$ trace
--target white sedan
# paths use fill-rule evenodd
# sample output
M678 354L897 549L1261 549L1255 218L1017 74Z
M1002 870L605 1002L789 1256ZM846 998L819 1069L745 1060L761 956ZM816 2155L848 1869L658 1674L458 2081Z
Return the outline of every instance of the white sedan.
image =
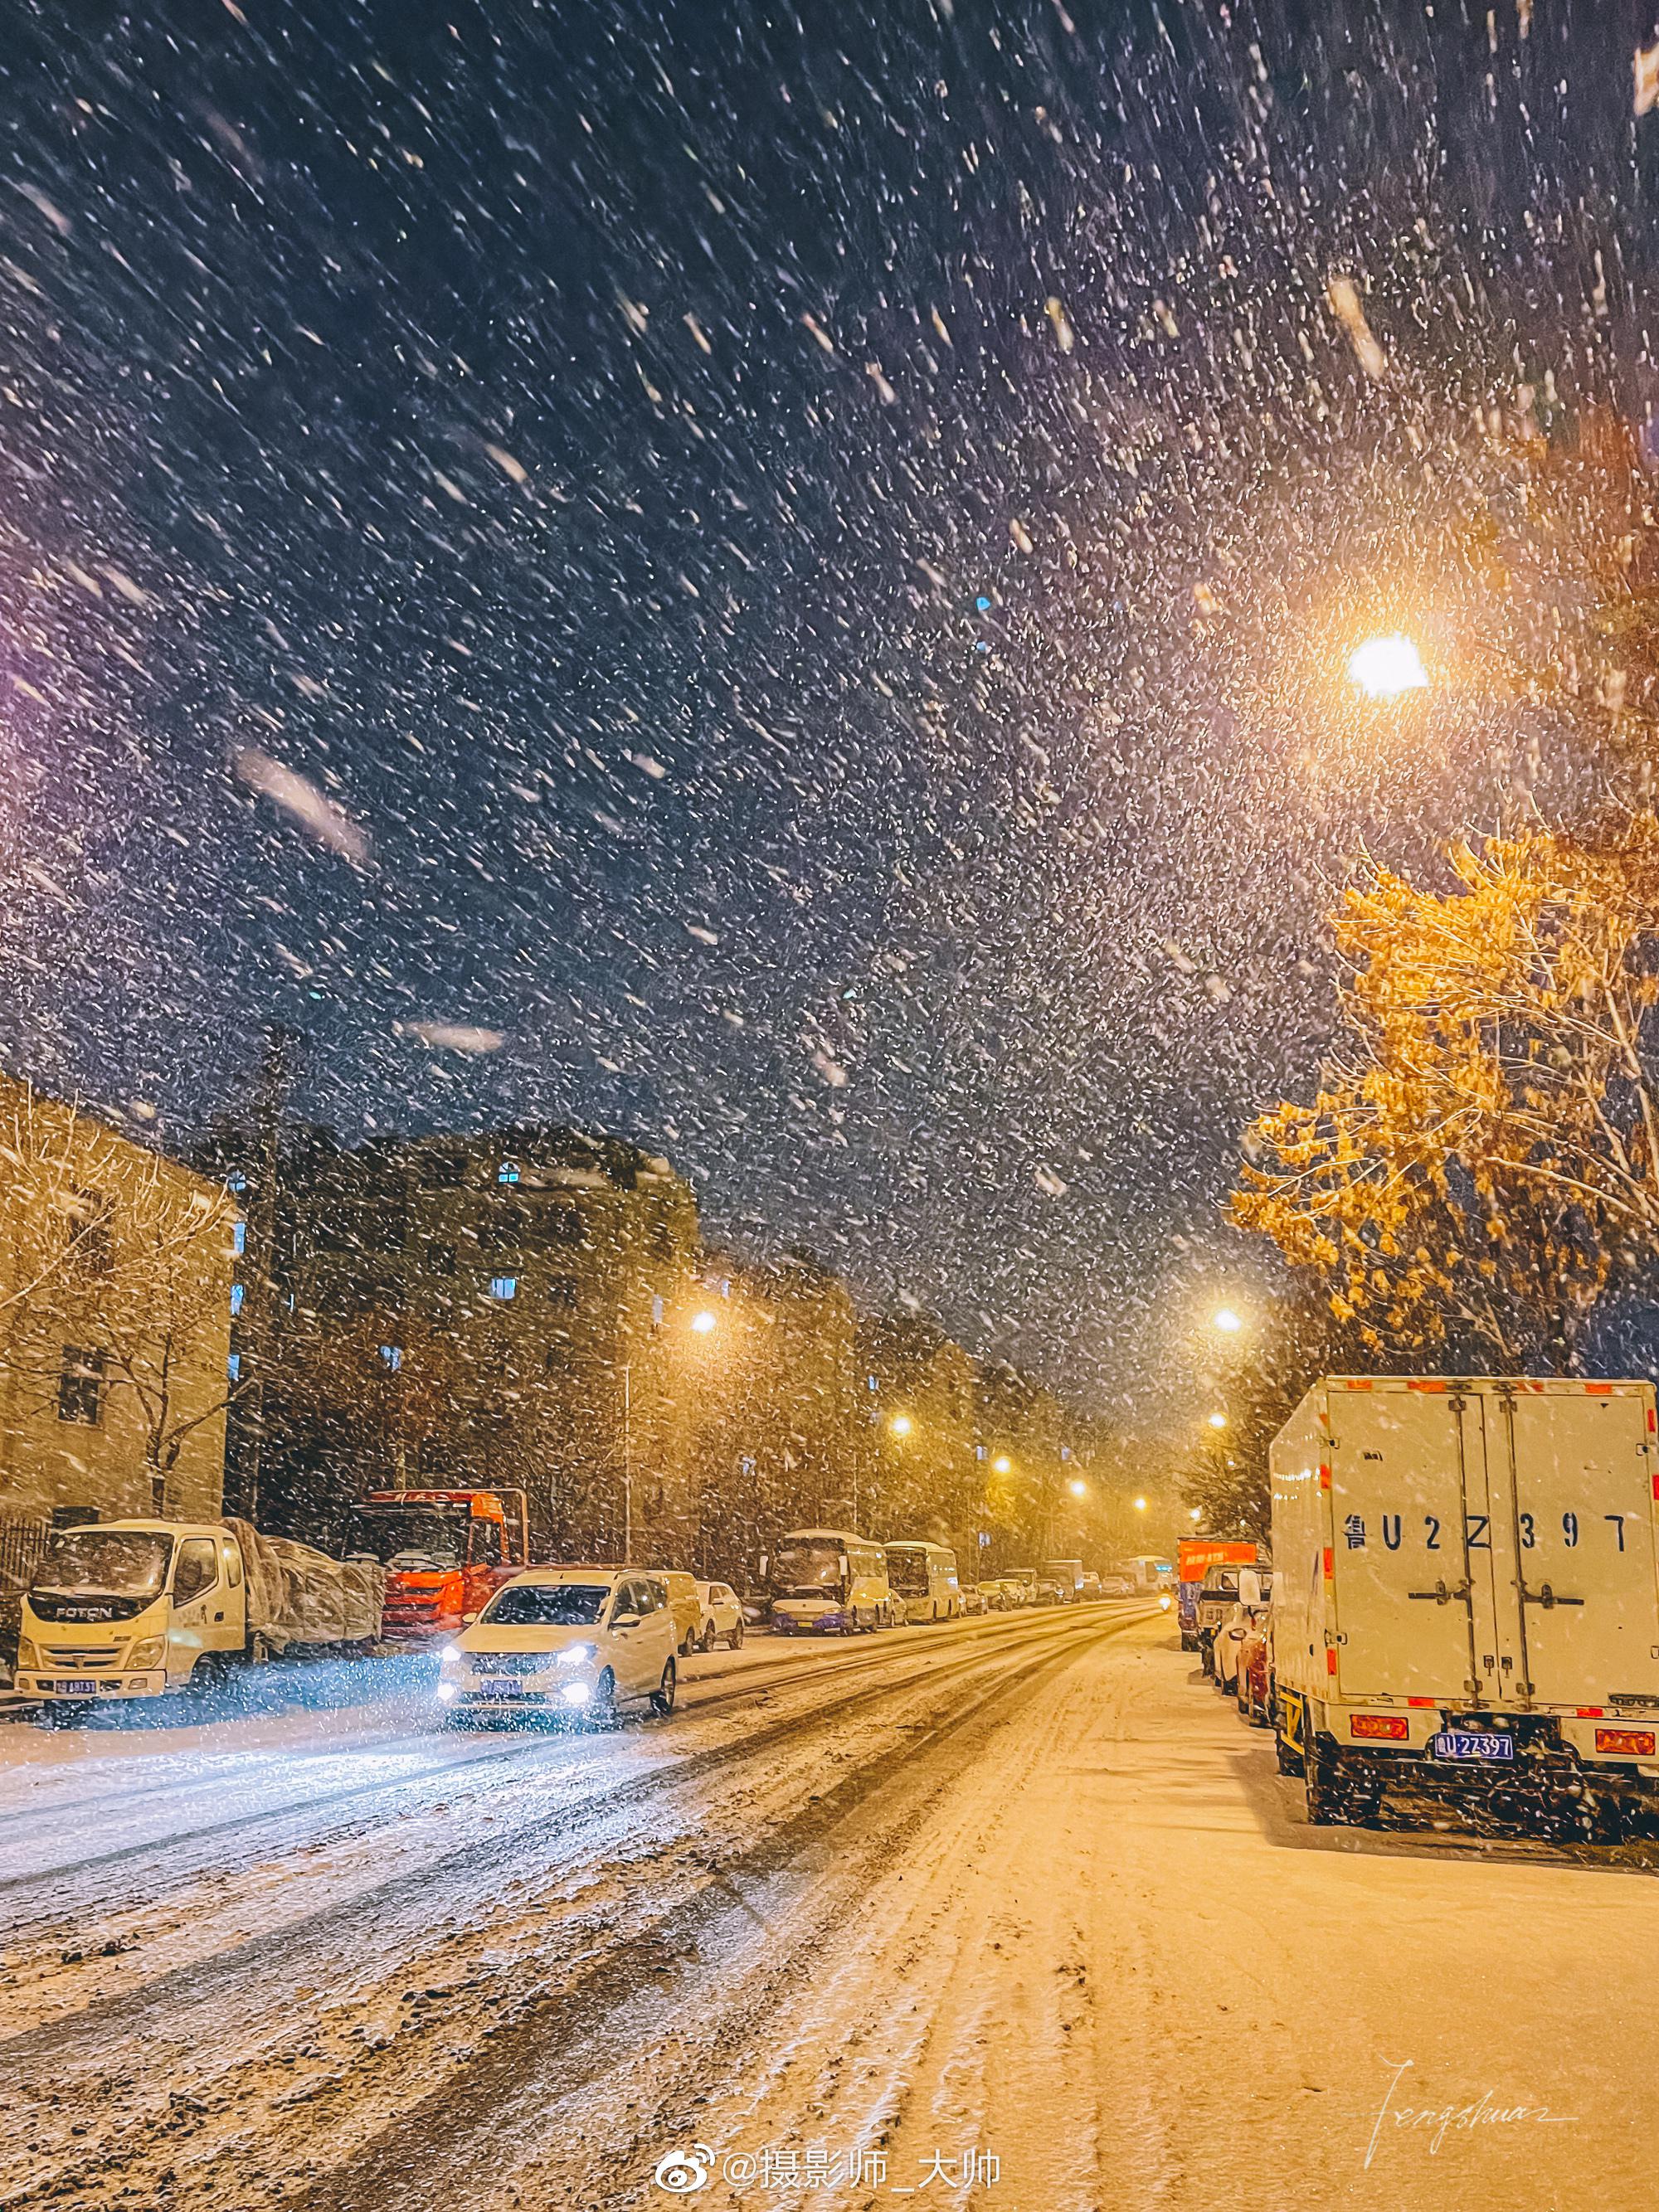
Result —
M733 1589L725 1583L699 1580L696 1584L701 1611L700 1626L696 1649L702 1652L711 1652L716 1643L723 1639L732 1651L740 1649L744 1642L745 1622L744 1606Z

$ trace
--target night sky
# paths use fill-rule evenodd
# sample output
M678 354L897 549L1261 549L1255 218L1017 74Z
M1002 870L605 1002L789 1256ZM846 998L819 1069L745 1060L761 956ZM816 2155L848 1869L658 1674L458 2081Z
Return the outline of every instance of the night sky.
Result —
M1632 58L1652 19L1624 4L1261 5L53 5L9 9L0 58L0 571L6 1061L176 1141L246 1090L263 1021L307 1032L300 1109L352 1133L542 1117L616 1129L665 1150L696 1182L709 1231L759 1250L807 1243L876 1301L908 1297L1103 1408L1147 1419L1204 1297L1261 1274L1216 1212L1250 1110L1310 1079L1332 1020L1324 913L1356 850L1415 863L1455 829L1492 823L1522 772L1547 799L1577 772L1548 732L1464 693L1393 732L1361 725L1329 672L1373 619L1443 645L1462 623L1504 620L1444 554L1469 415L1529 378L1646 409L1654 116L1633 115ZM1388 366L1369 375L1327 289L1353 279Z

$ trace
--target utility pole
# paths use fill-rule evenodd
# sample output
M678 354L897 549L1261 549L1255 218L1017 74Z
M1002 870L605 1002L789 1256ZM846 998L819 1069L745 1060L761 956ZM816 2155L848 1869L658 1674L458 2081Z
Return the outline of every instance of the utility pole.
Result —
M631 1490L632 1486L631 1409L631 1380L632 1359L623 1365L623 1473L624 1516L624 1537L622 1564L626 1565L631 1560L632 1541Z
M295 1075L301 1038L299 1032L281 1024L270 1024L264 1031L246 1178L244 1292L241 1316L241 1389L236 1401L239 1505L243 1517L256 1522L260 1506L266 1379L274 1353L277 1291L276 1242L278 1225L281 1134Z

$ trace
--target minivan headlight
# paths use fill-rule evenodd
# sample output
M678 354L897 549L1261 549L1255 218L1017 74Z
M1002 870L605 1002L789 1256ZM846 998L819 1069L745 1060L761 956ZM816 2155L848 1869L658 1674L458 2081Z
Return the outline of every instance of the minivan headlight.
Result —
M585 1643L580 1643L562 1648L556 1655L556 1663L560 1665L574 1665L593 1657L593 1646Z
M161 1665L165 1657L166 1638L163 1635L143 1639L133 1645L129 1654L127 1663L130 1668L139 1670Z

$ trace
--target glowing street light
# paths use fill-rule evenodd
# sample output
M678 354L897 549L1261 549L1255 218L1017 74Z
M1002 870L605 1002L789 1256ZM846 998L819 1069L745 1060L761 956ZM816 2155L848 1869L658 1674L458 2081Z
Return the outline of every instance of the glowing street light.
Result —
M1227 1334L1235 1334L1242 1331L1243 1325L1242 1318L1235 1310L1224 1306L1216 1311L1212 1317L1212 1327L1219 1332Z
M1006 1475L1011 1473L1012 1468L1012 1460L1006 1454L998 1455L993 1462L994 1471L999 1474Z
M1370 701L1387 702L1428 685L1429 679L1416 644L1401 633L1369 637L1355 648L1348 659L1346 672L1350 681Z
M1202 1517L1202 1509L1195 1506L1188 1510L1188 1518L1196 1524Z
M711 1310L704 1309L697 1311L692 1316L690 1325L693 1332L701 1335L708 1335L715 1330L718 1325L717 1316Z
M1208 1425L1212 1430L1220 1431L1224 1430L1228 1425L1228 1419L1224 1413L1218 1411L1212 1413L1208 1418Z
M1074 1479L1069 1482L1068 1488L1071 1495L1076 1498L1084 1498L1087 1494L1087 1485L1082 1480Z
M1134 1510L1139 1512L1144 1512L1147 1510L1148 1501L1145 1497L1137 1497L1133 1501Z
M890 1425L892 1434L899 1437L905 1437L912 1433L913 1423L909 1416L902 1413L894 1417Z

